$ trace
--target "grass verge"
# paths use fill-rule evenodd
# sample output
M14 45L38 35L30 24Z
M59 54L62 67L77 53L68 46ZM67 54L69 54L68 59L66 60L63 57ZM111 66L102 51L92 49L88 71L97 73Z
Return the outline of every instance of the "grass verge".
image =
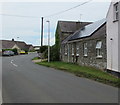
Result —
M107 73L103 71L90 67L80 66L75 64L62 62L49 62L49 63L45 61L36 63L37 64L45 66L50 67L57 69L63 70L69 72L74 73L76 76L88 78L96 81L102 82L102 83L117 87L120 87L120 78L118 78Z
M31 60L39 60L41 58L38 57L36 57Z

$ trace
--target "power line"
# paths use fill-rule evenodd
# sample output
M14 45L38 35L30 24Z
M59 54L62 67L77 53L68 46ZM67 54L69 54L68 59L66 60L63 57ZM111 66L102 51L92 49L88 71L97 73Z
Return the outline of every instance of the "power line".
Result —
M40 17L30 16L18 15L5 14L0 14L0 15L5 16L10 16L19 17L32 18L42 18Z
M65 10L52 14L44 17L45 18L53 16L58 15L71 10L81 6L90 2L91 1L93 0L88 0L90 1L83 2L83 3L78 5ZM0 14L0 15L5 16L11 16L18 17L31 18L40 18L42 17L31 16L19 15L5 14Z
M93 0L88 0L90 1L87 1L83 3L78 5L65 10L55 13L51 15L45 16L46 17L44 18L49 17L53 16L58 15L71 10L81 6L90 2L91 1Z

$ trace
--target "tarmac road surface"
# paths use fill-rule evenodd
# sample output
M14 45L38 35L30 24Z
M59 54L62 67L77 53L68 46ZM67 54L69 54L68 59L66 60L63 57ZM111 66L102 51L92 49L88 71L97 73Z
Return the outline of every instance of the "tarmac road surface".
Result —
M3 70L2 77L2 93L3 103L118 103L118 89L114 87L103 84L87 79L75 76L73 74L51 68L46 67L35 64L30 60L38 54L33 54L24 55L8 57L3 57L2 62L2 72Z

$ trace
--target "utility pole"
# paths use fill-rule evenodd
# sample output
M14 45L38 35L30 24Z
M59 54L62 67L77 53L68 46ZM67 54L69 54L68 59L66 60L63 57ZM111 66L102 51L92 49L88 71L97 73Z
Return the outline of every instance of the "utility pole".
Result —
M45 21L48 22L48 62L50 62L50 21Z
M40 19L42 19L41 24L41 46L43 46L43 17Z

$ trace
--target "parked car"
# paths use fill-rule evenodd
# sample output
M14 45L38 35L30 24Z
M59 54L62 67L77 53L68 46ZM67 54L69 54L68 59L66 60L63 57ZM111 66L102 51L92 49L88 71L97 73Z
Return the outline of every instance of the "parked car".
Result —
M23 50L18 53L22 54L26 54L27 53Z
M14 52L9 50L8 51L4 51L2 55L5 56L13 56L14 54Z

